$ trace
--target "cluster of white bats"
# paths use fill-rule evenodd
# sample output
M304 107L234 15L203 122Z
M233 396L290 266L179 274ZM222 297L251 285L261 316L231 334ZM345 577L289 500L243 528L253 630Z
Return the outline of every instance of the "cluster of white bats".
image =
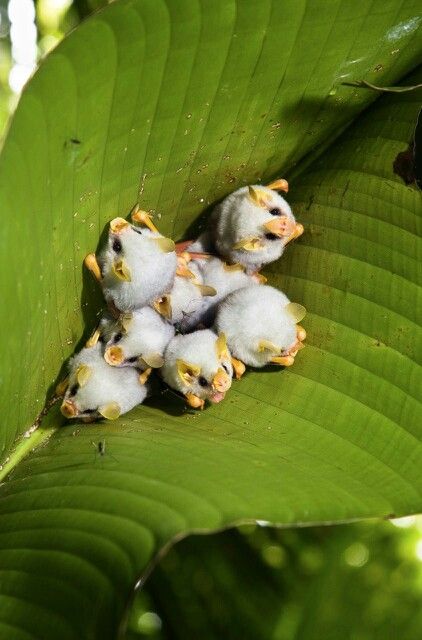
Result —
M89 253L84 262L100 284L109 309L84 348L69 361L69 377L59 385L58 392L64 396L60 411L67 417L90 421L100 418L114 419L143 402L149 393L149 377L155 369L168 386L183 396L190 407L202 409L206 402L221 403L231 386L233 377L240 378L248 366L259 368L269 364L291 366L306 337L306 331L299 324L306 312L300 304L290 302L284 293L265 284L266 279L259 272L262 266L280 258L287 243L303 234L303 226L297 223L289 205L277 191L288 192L288 182L282 178L266 186L254 185L241 188L226 197L212 212L205 232L197 239L176 244L159 233L149 214L135 207L129 221L117 217L110 222L106 244L98 256Z

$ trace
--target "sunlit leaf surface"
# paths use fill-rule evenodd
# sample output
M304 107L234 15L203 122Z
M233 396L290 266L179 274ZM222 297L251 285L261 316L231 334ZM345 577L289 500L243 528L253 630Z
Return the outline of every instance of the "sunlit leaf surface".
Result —
M376 2L358 6L345 2L216 2L121 0L84 23L51 54L26 88L3 150L0 165L0 205L3 213L1 269L3 301L2 404L1 448L13 471L0 488L0 638L114 638L137 579L162 545L193 530L212 530L246 518L290 525L416 512L421 508L421 417L418 390L418 228L421 195L393 172L393 162L412 137L419 106L417 92L385 96L356 120L358 115L377 95L341 83L364 78L385 86L395 85L418 61L416 3ZM307 232L266 275L306 308L307 347L290 370L249 373L235 386L224 403L193 415L168 392L112 424L62 426L55 408L42 427L53 436L18 465L19 453L31 449L31 438L18 441L35 420L65 358L75 349L84 328L91 330L101 297L82 269L82 257L95 247L106 222L116 215L126 215L136 201L160 214L160 229L177 238L195 233L191 225L200 212L238 185L296 171L300 160L309 164L293 183L289 198ZM355 123L315 162L308 161L354 119ZM106 441L106 454L100 457L94 448L100 439ZM403 84L417 84L421 78L415 74Z

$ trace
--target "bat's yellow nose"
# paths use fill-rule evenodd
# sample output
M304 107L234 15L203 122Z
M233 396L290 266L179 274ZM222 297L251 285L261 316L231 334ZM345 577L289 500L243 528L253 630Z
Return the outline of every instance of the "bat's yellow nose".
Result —
M213 389L219 392L224 393L231 387L231 378L221 367L214 376L212 381L212 385Z
M111 346L106 349L104 354L104 358L107 363L112 366L118 366L123 363L124 359L123 350L119 347L115 346Z
M61 408L61 412L65 417L70 418L76 417L78 415L78 411L74 403L71 400L67 400L62 403Z
M290 236L294 232L295 228L295 222L286 216L278 216L264 224L265 229L281 238L281 237Z

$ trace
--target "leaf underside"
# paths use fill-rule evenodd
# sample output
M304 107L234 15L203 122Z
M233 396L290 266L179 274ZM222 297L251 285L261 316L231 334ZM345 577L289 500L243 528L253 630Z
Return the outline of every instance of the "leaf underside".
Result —
M62 426L56 406L40 429L53 436L18 465L0 488L0 638L114 638L135 584L158 550L171 540L194 530L210 531L249 519L288 525L401 515L421 510L421 420L419 384L420 334L418 329L420 193L392 171L394 161L411 140L419 107L417 92L383 96L359 116L377 95L342 85L345 76L391 87L413 69L418 59L416 2L373 2L358 6L345 2L227 2L121 0L82 24L48 57L25 90L3 149L0 164L0 206L3 212L2 276L4 340L1 362L3 423L0 435L4 459L35 420L64 360L72 353L84 330L91 332L102 299L82 268L83 255L94 250L106 222L117 215L126 215L135 202L160 214L159 229L177 239L194 234L196 216L239 185L296 173L288 198L306 233L266 273L270 282L308 309L306 346L291 369L250 372L234 386L224 403L192 414L168 391L111 424ZM321 150L354 119L354 123L321 155ZM104 457L94 451L99 439L107 443ZM421 81L420 73L404 80L407 86Z

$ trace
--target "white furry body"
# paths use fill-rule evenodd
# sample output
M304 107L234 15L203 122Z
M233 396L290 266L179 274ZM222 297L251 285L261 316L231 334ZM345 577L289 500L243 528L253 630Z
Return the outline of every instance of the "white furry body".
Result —
M278 259L283 254L286 239L278 238L271 240L265 238L266 231L263 225L276 217L268 212L272 209L280 209L281 215L286 216L294 222L295 218L286 200L273 190L256 184L254 188L266 193L267 208L259 206L252 201L249 196L248 187L242 187L225 198L213 211L210 222L210 228L217 251L231 263L240 263L251 273L259 270L262 266ZM260 238L263 245L261 249L250 251L243 249L234 249L234 244L247 237Z
M211 382L218 371L223 367L228 375L232 378L233 372L230 356L228 352L220 359L217 354L216 347L217 335L209 329L195 331L186 335L177 335L170 341L165 352L165 361L161 371L164 381L171 387L184 395L193 394L199 398L213 402L219 402L222 398L212 389ZM200 368L200 375L188 385L179 375L177 363L180 359ZM207 386L201 386L199 382L201 376L207 381Z
M101 283L106 301L113 303L122 312L137 309L149 304L170 290L173 286L177 261L175 251L165 253L154 240L162 238L161 234L152 231L146 228L136 228L129 224L122 232L115 234L110 230L106 246L98 256L98 260L103 278ZM124 260L130 272L130 282L118 278L113 271L113 265L116 260ZM120 241L122 248L120 252L116 252L113 248L113 243L116 239Z
M90 418L101 417L97 412L99 408L113 402L117 403L122 414L127 412L144 400L147 395L147 387L139 382L139 372L133 368L120 368L112 367L106 363L103 357L103 346L99 341L95 346L83 349L69 361L69 385L65 394L64 401L70 400L76 406L78 418L85 417ZM82 365L86 365L90 369L90 374L85 384L81 387L77 382L77 369ZM75 385L77 385L77 392L73 394Z
M142 359L143 355L147 361L156 356L162 357L168 343L174 335L175 331L173 326L166 322L164 318L150 307L135 310L129 314L125 314L126 318L122 321L121 319L113 323L112 328L107 328L107 338L106 347L118 346L122 352L123 362L117 366L123 367L134 366L144 370L150 365ZM127 362L133 358L137 358L136 362Z
M189 262L188 268L195 274L195 279L185 277L176 275L174 285L169 295L171 308L171 316L169 320L180 332L184 333L196 327L200 321L206 298L202 294L197 284L202 284L202 279L198 269Z
M200 271L203 283L214 288L217 292L215 296L204 298L204 301L200 318L202 323L206 326L211 325L214 320L217 307L220 301L230 293L236 290L246 286L258 285L258 281L255 276L249 275L243 270L238 269L234 270L228 269L226 263L219 258L215 257L211 257L206 259L194 260Z
M215 328L217 332L225 332L228 346L233 356L248 365L254 367L264 367L272 357L281 355L296 342L296 325L294 320L286 310L289 300L281 291L269 286L261 285L262 286L244 288L232 293L221 302L216 315ZM268 341L277 346L278 350L259 350L259 343L262 339Z

